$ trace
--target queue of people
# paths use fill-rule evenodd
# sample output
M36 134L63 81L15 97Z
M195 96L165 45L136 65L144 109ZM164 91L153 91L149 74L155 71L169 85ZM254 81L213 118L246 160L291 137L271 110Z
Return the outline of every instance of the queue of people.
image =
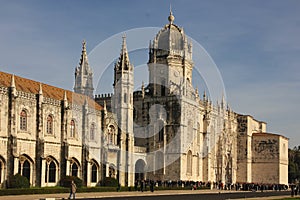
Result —
M135 183L134 190L137 191L142 191L140 192L146 191L148 187L153 192L155 187L189 187L192 189L190 190L195 190L205 188L209 189L228 190L234 190L239 191L237 190L248 191L260 191L262 192L266 190L281 191L286 190L289 188L287 185L279 184L270 184L248 183L234 183L236 184L229 183L225 184L221 182L213 182L191 181L181 181L183 180L175 181L164 181L156 180L158 181L148 180L136 180Z

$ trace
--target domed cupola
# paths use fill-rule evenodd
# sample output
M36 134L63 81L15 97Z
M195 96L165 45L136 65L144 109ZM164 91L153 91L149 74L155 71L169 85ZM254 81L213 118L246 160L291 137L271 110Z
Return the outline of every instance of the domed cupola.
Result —
M164 26L157 34L153 41L153 43L150 43L150 53L149 51L150 55L152 53L156 54L151 56L158 56L158 57L171 55L175 56L179 56L183 58L188 58L190 61L192 58L191 56L192 52L192 47L191 43L188 43L187 38L184 33L184 30L173 23L175 19L171 10L170 9L170 14L168 17L169 23ZM149 62L152 59L150 58Z
M184 95L186 94L185 90L192 82L192 72L193 68L192 53L192 46L191 42L188 42L188 38L185 34L183 29L178 26L174 24L174 17L171 9L168 18L169 23L167 24L158 32L153 41L150 41L149 50L149 59L148 63L149 77L149 94L156 96L163 96L171 94L179 94Z

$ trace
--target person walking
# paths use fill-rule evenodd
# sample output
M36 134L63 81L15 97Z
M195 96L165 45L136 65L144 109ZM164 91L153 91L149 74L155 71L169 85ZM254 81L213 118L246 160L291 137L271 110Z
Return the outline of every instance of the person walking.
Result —
M72 194L73 195L73 199L75 199L75 192L76 194L77 187L73 180L72 181L70 187L70 194L68 199L71 199Z

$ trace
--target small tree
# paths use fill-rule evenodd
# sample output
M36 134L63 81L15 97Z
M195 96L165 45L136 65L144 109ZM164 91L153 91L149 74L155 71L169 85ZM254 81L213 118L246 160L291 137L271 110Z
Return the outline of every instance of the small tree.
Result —
M114 178L110 177L105 177L103 181L103 186L116 187L118 186L118 180Z
M78 188L82 187L83 183L83 182L80 178L72 176L66 176L62 178L60 182L60 185L64 187L70 187L72 180L73 180L77 187Z
M30 183L28 179L25 177L20 175L20 174L16 174L12 176L10 180L9 188L28 188L30 187Z

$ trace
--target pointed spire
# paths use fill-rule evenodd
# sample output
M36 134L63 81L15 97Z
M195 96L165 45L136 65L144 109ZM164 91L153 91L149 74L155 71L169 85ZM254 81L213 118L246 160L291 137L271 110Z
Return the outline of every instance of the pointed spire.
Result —
M11 79L11 83L10 87L13 88L17 87L15 85L15 81L14 74L13 74Z
M64 99L62 100L67 101L67 95L65 90L64 93Z
M67 95L66 91L64 91L64 95L63 99L64 103L64 108L68 108L68 102Z
M39 90L38 95L39 93L38 97L39 95L38 99L39 97L39 105L42 104L44 99L43 96L42 83L40 83L39 86Z
M125 33L122 37L122 47L121 51L120 56L117 63L115 65L115 69L118 70L132 70L132 65L130 63L129 57L127 49L126 39L126 35Z
M81 56L80 63L79 62L80 67L89 68L88 63L88 61L86 49L86 42L87 41L83 40L82 45L82 52ZM82 68L82 72L84 73L85 72ZM88 69L84 69L86 70L90 71ZM88 66L85 66L86 65Z
M199 97L198 87L196 87L195 92L196 97Z
M106 116L107 112L107 108L106 101L104 99L103 106L104 113Z
M75 68L75 82L74 91L77 93L83 94L93 98L93 90L94 92L93 83L93 74L92 70L89 65L88 60L88 58L86 48L86 42L87 41L83 40L82 45L82 51L79 64L80 65Z
M126 39L126 35L125 33L122 37L122 54L125 55L123 54L127 53L127 48Z
M41 82L39 85L39 95L43 95L42 84Z
M204 89L203 100L204 101L208 100L207 99L206 91Z
M82 51L86 52L86 43L85 38L82 43Z
M14 75L12 75L11 79L10 90L11 88L11 93L13 97L17 97L17 92L15 83L15 79Z
M225 98L224 94L222 94L221 107L224 108L225 108L225 103L226 105Z
M170 14L168 18L169 21L171 25L172 23L173 25L173 22L175 18L173 15L172 10L171 3L170 5Z

